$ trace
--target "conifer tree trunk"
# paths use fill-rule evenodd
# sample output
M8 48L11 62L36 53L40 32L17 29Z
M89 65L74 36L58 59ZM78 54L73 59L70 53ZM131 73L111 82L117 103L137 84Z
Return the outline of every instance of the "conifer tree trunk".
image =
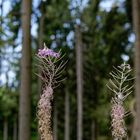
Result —
M91 140L96 140L95 127L95 122L96 121L92 120L91 127Z
M56 100L54 106L54 110L53 123L53 134L54 140L58 140L57 135L57 120L58 122L57 117L57 111Z
M38 44L37 51L38 49L43 47L43 42L44 30L43 32L44 25L45 13L44 9L46 5L45 4L42 0L40 4L40 9L41 15L39 21L39 25L38 40ZM40 78L38 76L38 96L37 94L39 100L40 95L42 91L41 92L42 88L42 82ZM38 69L38 73L41 73L41 71L39 67ZM40 137L38 133L38 137L37 140L40 140Z
M135 43L135 66L136 74L135 72L136 80L136 85L135 87L136 91L135 89L136 95L135 94L136 101L136 126L137 124L136 128L135 132L136 131L135 135L136 133L136 140L139 140L140 138L140 0L132 0L133 10L133 25L136 38Z
M19 110L19 140L31 140L30 137L30 118L31 112L30 114L31 109L30 105L31 89L31 49L30 32L31 12L31 0L22 0L21 11L22 9L21 13L22 31L22 50L21 67L21 80L20 93Z
M83 72L82 68L83 70L82 63L82 41L80 29L80 26L77 25L76 28L76 43L75 41L76 45L75 43L76 47L76 67L77 83L77 112L78 110L77 115L77 140L82 140L83 138L82 139L83 135L83 121L82 123L83 119L83 109L82 100L83 96L82 98L83 94L83 75L82 70Z
M0 23L0 27L2 31L3 27L2 28L3 21L3 0L1 0L0 7L1 14ZM2 64L2 59L1 55L0 56L0 74L1 76L1 72L2 68L1 69L2 65L1 62ZM0 49L0 54L1 54L1 47ZM1 39L1 34L0 36L0 41Z
M41 16L39 20L39 27L38 40L38 46L37 51L38 49L43 47L43 38L44 34L43 30L44 26L44 21L45 17L44 8L45 5L43 1L42 0L40 6L41 10L40 8ZM42 83L39 77L38 80L38 97L41 93L41 89ZM39 68L39 72L40 74L40 70Z
M3 121L4 125L3 128L4 126L3 133L3 140L8 140L8 121L6 117L4 119L4 123Z
M8 140L8 116L5 116L4 119L4 123L3 121L4 125L3 136L3 140ZM6 87L8 90L8 83L9 79L8 75L9 67L6 73Z
M42 48L43 44L43 38L44 34L43 30L44 24L44 20L45 16L43 12L43 3L41 3L41 16L39 20L39 48Z
M69 105L70 107L69 102L69 93L67 89L65 91L65 140L70 140L70 108Z
M17 121L15 119L13 126L13 140L17 140Z

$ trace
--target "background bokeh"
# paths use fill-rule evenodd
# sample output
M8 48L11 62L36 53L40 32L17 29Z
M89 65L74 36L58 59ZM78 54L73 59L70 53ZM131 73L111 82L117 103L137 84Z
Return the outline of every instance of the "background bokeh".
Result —
M30 116L31 118L29 126L31 131L31 136L30 140L35 140L39 139L37 128L36 109L38 99L41 92L39 78L34 74L39 71L36 66L37 62L35 58L38 48L42 48L45 41L48 48L50 48L57 52L61 49L63 54L65 54L63 61L68 60L65 71L61 74L67 78L54 91L54 97L52 117L52 126L54 134L54 140L81 140L77 138L77 123L78 119L77 114L79 107L78 92L77 87L82 81L82 123L83 121L82 130L83 140L107 140L112 139L111 133L110 114L110 102L112 95L106 86L107 82L110 77L109 72L113 70L113 66L117 66L124 62L129 63L134 70L134 49L135 35L133 31L132 10L132 0L32 0L31 5L27 6L31 8L31 13L26 13L25 8L22 12L22 0L0 0L0 72L0 140L17 140L19 133L19 122L21 116L19 114L21 107L20 96L22 96L21 85L24 82L20 81L23 73L22 69L24 65L26 70L26 63L31 65L30 69L31 73L26 75L31 76L31 81L25 80L26 84L30 86L30 94L27 95L25 101L30 98L29 103L31 106ZM29 37L22 33L27 29L21 25L26 25L27 21L30 25L30 42L29 46L25 46L22 41L23 37L25 39ZM126 120L128 131L128 136L131 138L134 126L133 123L134 118L133 113ZM124 104L128 111L134 108L134 92ZM27 61L21 62L22 56L26 58L26 54L23 56L22 48L26 49L28 47L30 47L31 51L29 60L27 55ZM81 71L81 82L78 83L76 71ZM21 18L26 14L30 14L31 18L28 21ZM82 54L81 61L78 63L77 54ZM81 51L76 49L79 44L81 48ZM23 0L26 4L31 0ZM81 68L77 68L79 63L81 64ZM22 108L23 110L27 110L27 108Z

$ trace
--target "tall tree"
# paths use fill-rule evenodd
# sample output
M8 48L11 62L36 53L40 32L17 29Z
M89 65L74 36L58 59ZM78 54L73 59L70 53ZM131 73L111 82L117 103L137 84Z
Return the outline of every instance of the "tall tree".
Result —
M30 32L31 12L31 0L22 0L22 6L21 4L22 11L21 15L22 27L21 25L22 31L22 50L21 67L21 80L20 93L19 118L19 140L30 140L30 113L31 109L30 104L30 100L31 94L30 96L31 90L31 49Z
M96 76L101 74L99 71L99 69L97 70L97 66L99 68L99 67L100 63L97 64L96 61L97 60L102 57L99 56L100 48L99 50L100 44L99 46L100 38L100 31L98 31L99 27L98 26L102 24L102 21L98 22L97 17L100 17L99 10L100 12L100 6L99 8L100 0L89 0L88 6L86 7L85 8L82 14L83 19L82 17L84 23L87 25L88 29L85 33L84 31L82 38L85 45L86 49L84 52L84 76L84 85L85 90L84 91L85 94L83 103L88 101L88 105L84 104L85 111L86 115L87 113L89 114L85 121L87 125L84 125L84 130L91 128L91 132L89 129L89 131L86 135L86 139L89 139L88 136L91 136L90 139L93 140L97 139L98 131L97 117L96 116L95 110L97 110L98 102L98 95L99 89L97 93L97 87L99 84L99 80L98 82ZM91 99L93 100L88 100ZM90 127L88 126L91 125Z
M0 6L1 15L0 16L1 17L0 22L0 34L2 31L2 24L3 20L2 22L3 17L2 19L3 9L3 1L1 1ZM0 76L1 74L1 54L0 56ZM0 55L1 53L1 47L0 49ZM1 39L1 34L0 36L0 41Z
M69 92L66 86L65 91L65 140L70 140L70 123L69 125L70 121L70 109L69 96Z
M3 120L4 124L3 136L3 140L8 140L8 117L7 114L4 118L4 122ZM7 80L6 85L6 90L8 87L8 81L9 81L8 77L8 73L9 69L6 74L6 82Z
M140 1L138 0L132 0L133 10L133 22L134 30L136 38L135 43L135 64L136 74L135 72L136 80L136 87L135 85L136 91L136 113L137 111L136 116L136 124L137 124L136 128L135 132L136 130L136 139L139 140L140 138L140 124L139 126L140 122Z
M13 123L13 140L17 140L17 116L15 114L15 119Z
M53 134L54 140L58 140L57 135L57 129L58 131L57 124L58 126L57 122L58 124L57 115L57 107L55 99L54 101L54 106L53 119Z
M44 21L46 14L45 16L46 10L45 11L46 7L46 2L41 0L40 3L39 7L40 9L41 16L39 18L39 22L38 37L38 44L37 51L38 49L43 47L44 29L43 31L44 25ZM42 82L38 76L38 92L37 99L39 99L41 93L42 87ZM41 72L40 67L38 70L40 74ZM38 140L40 140L40 137L38 133Z
M82 64L82 39L81 35L80 26L78 25L77 24L75 29L76 39L75 45L76 49L76 67L77 83L77 114L78 112L77 117L77 140L82 140L83 134L82 130L83 126L83 104L82 100L83 92L83 75L82 70L83 72L82 67L83 67Z
M39 19L39 25L38 40L38 48L42 48L43 47L43 43L44 31L43 30L44 26L45 12L45 6L46 6L44 1L41 0L40 7L40 11L41 15ZM40 95L41 91L42 82L41 81L39 77L38 80L38 97ZM39 68L39 72L40 74L40 70Z
M3 140L8 140L8 121L6 117L4 119L4 123L3 136Z

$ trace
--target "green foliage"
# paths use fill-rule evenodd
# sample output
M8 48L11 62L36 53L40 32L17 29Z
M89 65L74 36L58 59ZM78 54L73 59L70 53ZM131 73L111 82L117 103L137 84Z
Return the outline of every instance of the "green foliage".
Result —
M2 112L2 115L5 117L9 117L13 112L17 112L17 94L14 92L13 92L9 89L5 87L1 87L0 90L0 103L1 109L0 107L0 112Z

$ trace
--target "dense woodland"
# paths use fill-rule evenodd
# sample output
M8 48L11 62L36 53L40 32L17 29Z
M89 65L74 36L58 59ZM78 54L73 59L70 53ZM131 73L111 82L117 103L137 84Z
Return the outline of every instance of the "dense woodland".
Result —
M112 95L106 85L110 77L109 73L113 70L113 66L117 66L125 62L130 64L133 70L132 76L136 77L134 91L125 102L126 109L131 111L130 115L125 119L127 126L128 135L130 140L140 140L140 134L140 120L140 0L21 0L1 0L0 3L0 64L0 140L39 140L39 136L37 128L36 110L37 102L41 93L41 82L36 74L40 71L37 67L37 63L35 56L39 48L43 48L43 44L46 43L47 47L52 49L58 52L61 48L62 54L66 54L62 61L68 61L62 75L65 79L58 87L54 89L54 99L52 103L53 107L52 116L52 125L54 140L111 140L110 103Z

